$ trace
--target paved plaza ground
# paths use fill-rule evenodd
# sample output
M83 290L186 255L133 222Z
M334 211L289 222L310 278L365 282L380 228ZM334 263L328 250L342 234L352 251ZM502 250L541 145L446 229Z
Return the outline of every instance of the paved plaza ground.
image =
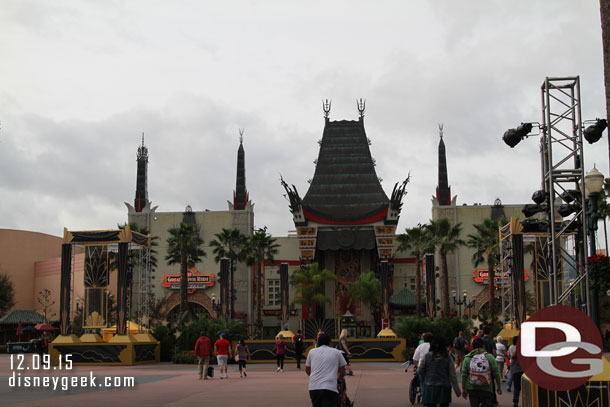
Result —
M267 364L254 364L248 366L248 378L240 380L236 365L230 365L229 380L221 380L217 377L206 381L197 379L196 366L164 363L126 367L78 366L68 373L72 376L97 376L99 381L102 376L135 376L135 387L116 389L72 389L68 391L9 387L9 378L12 374L9 355L2 354L0 358L0 406L26 406L39 407L43 406L66 407L74 406L83 407L161 406L166 407L191 406L216 406L229 407L236 406L269 407L274 406L309 407L308 378L304 370L298 372L294 363L287 364L284 373L277 373L275 365ZM410 407L408 399L408 385L413 375L412 371L406 373L399 363L354 363L354 376L347 377L348 395L355 402L355 406L388 407L393 406ZM512 406L512 394L504 392L499 398L500 406ZM455 396L453 406L468 406L468 402ZM24 371L21 376L46 375ZM54 376L67 374L53 372Z

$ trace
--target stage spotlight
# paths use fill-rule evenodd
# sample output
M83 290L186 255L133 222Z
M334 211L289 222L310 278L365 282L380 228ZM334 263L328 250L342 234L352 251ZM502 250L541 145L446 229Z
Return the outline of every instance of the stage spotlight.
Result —
M578 210L578 209L577 205L564 203L564 204L559 205L558 212L562 217L566 217L574 213Z
M546 194L544 190L537 190L539 191L535 191L532 196L532 200L537 204L542 204L546 199Z
M567 190L563 192L560 196L562 200L563 200L567 203L570 203L574 201L580 201L581 195L579 190L573 190L575 189L571 190Z
M560 230L562 230L567 233L571 233L578 232L580 229L580 224L581 223L576 220L571 221L567 220L560 223Z
M546 233L548 230L548 223L545 221L537 219L526 219L521 222L523 228L521 233Z
M603 119L597 119L595 123L584 130L584 138L591 144L597 142L602 136L603 131L607 128L607 120Z
M526 217L530 217L536 214L537 213L542 212L546 209L541 206L542 205L534 204L527 204L523 206L522 212Z
M513 148L524 138L531 132L532 128L532 123L523 123L515 129L510 129L505 132L503 136L503 140L509 147Z

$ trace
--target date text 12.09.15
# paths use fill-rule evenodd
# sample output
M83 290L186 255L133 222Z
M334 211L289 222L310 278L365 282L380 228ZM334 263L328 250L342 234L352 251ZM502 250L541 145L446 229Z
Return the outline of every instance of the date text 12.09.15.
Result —
M72 370L72 354L59 355L59 362L57 366L51 366L51 359L49 354L45 354L41 355L37 354L11 354L10 361L11 370L56 370Z

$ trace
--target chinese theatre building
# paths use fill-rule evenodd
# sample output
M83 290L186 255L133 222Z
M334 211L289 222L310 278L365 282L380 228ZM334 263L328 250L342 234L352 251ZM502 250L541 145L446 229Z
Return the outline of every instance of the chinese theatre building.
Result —
M395 185L390 198L382 188L369 147L370 142L364 127L364 101L357 103L360 116L356 121L333 121L329 119L330 103L324 103L325 124L314 175L302 200L294 186L281 181L288 195L298 243L299 262L302 266L316 261L319 266L334 273L336 281L326 283L325 296L330 299L330 303L300 309L308 338L311 331L320 327L327 332L335 332L337 321L341 320L353 336L367 337L390 325L390 299L393 287L394 257L394 239L408 179ZM371 311L365 304L350 301L347 290L350 283L357 281L365 272L374 272L382 284L381 306Z

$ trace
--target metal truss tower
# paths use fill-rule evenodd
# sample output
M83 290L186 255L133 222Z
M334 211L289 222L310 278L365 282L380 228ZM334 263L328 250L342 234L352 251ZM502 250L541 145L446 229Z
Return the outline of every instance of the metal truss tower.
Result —
M549 278L549 299L551 305L561 304L579 286L580 305L586 309L587 314L591 314L589 284L587 269L586 207L585 200L583 142L579 76L574 77L546 78L541 87L542 113L541 137L542 188L548 203L547 215L548 223L548 246L547 255ZM568 265L575 268L576 278L568 284L564 283L565 269Z

